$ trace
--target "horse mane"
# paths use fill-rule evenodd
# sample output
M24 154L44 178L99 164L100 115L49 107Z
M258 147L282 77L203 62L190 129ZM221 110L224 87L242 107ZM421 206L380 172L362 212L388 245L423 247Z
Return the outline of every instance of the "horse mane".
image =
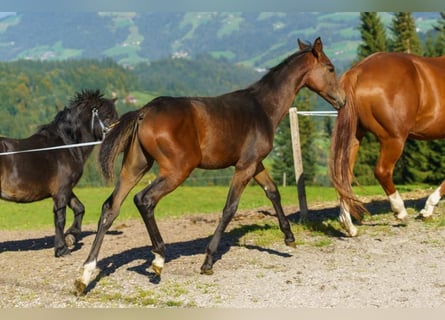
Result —
M312 46L308 46L310 47L305 48L294 53L288 56L278 64L273 67L272 66L264 76L258 81L252 85L252 87L257 85L258 84L262 84L271 82L276 76L276 74L285 70L292 65L295 61L308 52L312 51Z
M78 118L81 113L84 106L88 105L92 100L97 102L99 104L101 99L103 99L103 94L98 90L84 90L75 94L74 98L70 100L69 105L64 107L61 111L59 111L51 122L40 126L36 133L48 135L51 133L55 133L61 137L64 141L71 142L75 139L76 131L79 129L80 125Z
M103 94L98 90L82 90L81 92L77 92L72 100L70 100L70 107L77 106L75 105L83 104L86 102L90 102L93 100L98 102L103 98Z
M70 118L69 116L79 108L79 106L83 106L87 104L85 103L92 100L97 100L98 102L103 98L103 94L98 90L84 90L80 92L76 92L75 96L69 101L69 105L64 107L61 111L58 112L54 118L50 123L39 126L37 133L42 133L45 131L52 130L57 127L60 122Z

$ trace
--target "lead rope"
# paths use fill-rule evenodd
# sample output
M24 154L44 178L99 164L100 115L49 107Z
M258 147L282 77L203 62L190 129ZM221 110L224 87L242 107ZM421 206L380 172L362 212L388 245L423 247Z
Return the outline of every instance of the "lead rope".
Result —
M102 130L102 140L100 141L85 142L83 143L69 144L57 146L49 147L24 150L5 152L0 153L0 156L6 155L10 155L22 153L28 153L33 152L53 150L60 149L65 149L69 148L89 146L101 144L107 132L114 126L118 123L118 121L114 123L107 128L102 121L99 116L98 109L94 107L92 110L91 129L94 135L94 122L96 117Z

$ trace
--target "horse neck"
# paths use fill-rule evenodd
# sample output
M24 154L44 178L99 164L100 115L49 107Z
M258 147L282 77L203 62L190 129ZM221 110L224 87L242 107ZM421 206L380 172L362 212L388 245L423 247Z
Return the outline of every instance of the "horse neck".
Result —
M261 104L264 110L271 120L275 129L288 112L299 90L304 86L306 74L309 70L309 67L305 67L306 64L302 63L305 56L300 55L286 65L283 66L266 74L261 80L254 85L254 89Z
M56 130L57 134L62 141L65 145L72 144L78 144L84 142L91 142L95 140L90 128L89 129L90 123L88 120L80 125L75 125L76 121L72 121L72 123L59 123L56 125L57 129ZM85 146L81 147L69 148L69 149L73 156L84 162L88 157L93 150L93 146ZM72 129L75 128L75 130Z

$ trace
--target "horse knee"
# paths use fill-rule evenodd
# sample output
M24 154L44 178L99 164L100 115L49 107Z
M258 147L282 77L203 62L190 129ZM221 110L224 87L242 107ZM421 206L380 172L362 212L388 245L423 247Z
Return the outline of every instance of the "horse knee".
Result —
M374 175L377 180L382 183L382 182L386 181L391 178L392 173L391 170L381 166L376 166L374 170Z

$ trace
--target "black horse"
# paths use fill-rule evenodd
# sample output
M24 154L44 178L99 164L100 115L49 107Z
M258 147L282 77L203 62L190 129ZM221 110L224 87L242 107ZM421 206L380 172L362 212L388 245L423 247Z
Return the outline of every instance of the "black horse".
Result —
M114 103L116 99L105 99L99 91L84 91L77 94L68 107L58 113L51 123L41 126L36 133L24 139L0 138L0 197L6 200L21 203L33 202L52 197L54 204L55 242L55 256L59 257L70 253L68 247L74 245L81 233L81 226L85 209L72 190L81 177L84 164L93 149L93 145L78 146L63 148L67 145L97 141L101 141L109 127L119 118ZM73 210L74 220L72 226L64 233L67 205ZM52 150L46 150L52 147L57 147Z

